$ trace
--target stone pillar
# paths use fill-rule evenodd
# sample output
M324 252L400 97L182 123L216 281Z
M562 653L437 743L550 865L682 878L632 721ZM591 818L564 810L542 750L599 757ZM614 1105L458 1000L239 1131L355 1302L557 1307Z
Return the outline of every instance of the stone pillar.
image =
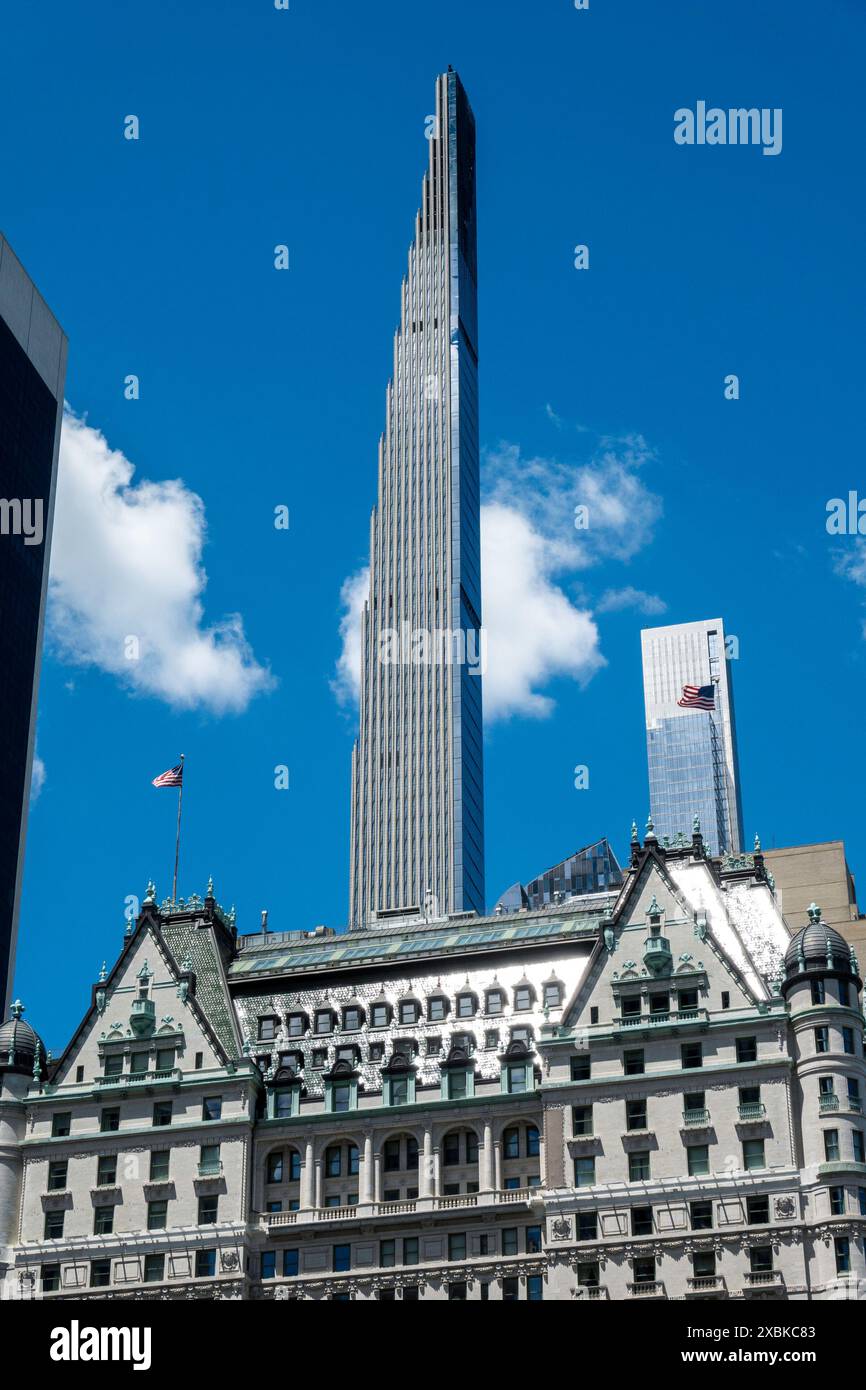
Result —
M492 1125L490 1122L485 1122L484 1126L482 1170L480 1187L482 1191L492 1191L495 1183L495 1176Z
M495 1146L495 1190L500 1193L503 1189L502 1162L502 1148L501 1141L496 1141Z
M374 1199L374 1177L373 1154L373 1142L372 1133L368 1132L364 1137L363 1171L362 1188L362 1201L366 1204L372 1203Z
M440 1151L438 1144L432 1151L432 1185L431 1196L439 1196L441 1191L441 1174Z
M432 1133L430 1127L425 1127L420 1163L419 1178L419 1197L428 1198L433 1195L433 1170Z
M323 1205L323 1163L322 1159L317 1159L315 1165L315 1207L320 1210Z
M305 1157L302 1173L300 1203L302 1210L310 1210L315 1204L314 1148L312 1140L306 1142Z
M373 1200L377 1203L382 1202L382 1158L380 1153L376 1153L374 1161L374 1185Z

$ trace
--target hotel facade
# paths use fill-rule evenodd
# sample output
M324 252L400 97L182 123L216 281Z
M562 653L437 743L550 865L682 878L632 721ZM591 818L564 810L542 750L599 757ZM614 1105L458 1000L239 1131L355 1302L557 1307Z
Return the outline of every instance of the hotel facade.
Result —
M6 1298L482 1301L858 1298L866 1291L866 1130L861 979L854 952L815 907L793 937L780 914L761 853L713 860L697 833L667 848L635 836L620 890L487 919L465 913L436 922L405 920L359 934L268 932L242 937L213 896L159 906L151 889L112 969L100 973L84 1018L62 1057L51 1061L17 1006L0 1032L0 1256Z

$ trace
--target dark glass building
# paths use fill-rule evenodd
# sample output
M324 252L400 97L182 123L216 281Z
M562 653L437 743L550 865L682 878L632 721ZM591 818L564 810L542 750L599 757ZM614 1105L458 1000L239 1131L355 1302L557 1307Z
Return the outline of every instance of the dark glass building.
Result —
M4 238L0 235L0 714L0 988L5 1018L12 985L35 732L35 717L67 349L66 337Z
M517 883L503 893L496 906L495 912L510 912L522 909L534 910L578 896L618 889L623 883L622 871L608 842L605 838L576 852L526 885Z

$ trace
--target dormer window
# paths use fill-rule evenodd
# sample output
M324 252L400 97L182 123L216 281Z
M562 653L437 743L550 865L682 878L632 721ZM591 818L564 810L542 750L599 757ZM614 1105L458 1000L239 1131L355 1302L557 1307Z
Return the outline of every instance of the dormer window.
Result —
M329 1034L333 1031L334 1021L334 1017L333 1012L329 1009L319 1009L315 1015L315 1033L320 1036Z
M534 999L534 991L530 985L528 983L519 985L515 988L514 995L514 1009L517 1011L529 1011L532 1007Z
M441 1022L446 1019L448 1012L448 999L443 995L434 995L428 1001L428 1021L433 1022Z
M420 1004L415 1000L403 1000L399 1006L399 1021L402 1026L414 1026L419 1021L420 1013Z
M343 1032L357 1032L362 1028L363 1022L363 1010L358 1005L351 1005L343 1008L342 1025Z
M307 1031L308 1023L306 1015L301 1013L289 1014L287 1021L287 1028L288 1036L294 1038L303 1037Z
M485 1003L486 1012L491 1015L501 1015L503 1011L503 995L500 989L492 989L487 991Z
M469 992L465 992L458 995L456 1001L456 1016L461 1019L473 1018L476 1014L477 1010L477 999L474 993Z
M279 1026L279 1019L273 1016L265 1016L258 1019L258 1037L259 1041L272 1041L276 1038Z
M391 1018L391 1013L390 1006L385 1002L381 1002L370 1005L369 1016L370 1026L375 1029L385 1028L389 1026Z
M544 992L543 996L545 1008L553 1009L557 1009L561 1007L563 994L562 985L557 982L552 982L544 985Z
M523 1026L516 1027L511 1030L511 1043L517 1043L529 1050L532 1044L533 1033L531 1028Z

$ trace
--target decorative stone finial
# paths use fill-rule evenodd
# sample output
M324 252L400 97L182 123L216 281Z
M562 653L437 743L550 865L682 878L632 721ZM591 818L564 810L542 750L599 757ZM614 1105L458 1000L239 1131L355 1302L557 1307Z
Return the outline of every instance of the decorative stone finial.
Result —
M760 836L756 833L754 843L754 851L757 855L761 853L761 845Z
M145 898L144 900L145 904L153 904L156 900L156 888L153 881L149 879L147 886Z
M105 981L107 977L107 968L106 963L104 960L98 974L98 979L100 983Z
M213 875L209 876L206 893L206 898L212 899L214 896L214 885L212 876Z
M695 813L693 820L693 834L698 836L701 832L701 825L699 816Z
M124 936L127 938L131 937L133 933L133 922L132 918L128 918L125 923Z
M639 843L639 838L638 829L636 821L633 821L631 831L631 843Z
M15 1021L19 1021L25 1011L25 1007L19 998L11 1005L11 1013L12 1017Z
M646 838L655 838L654 830L655 830L652 814L648 816L646 827Z
M808 910L808 915L811 923L816 924L820 924L822 919L822 909L813 901Z

